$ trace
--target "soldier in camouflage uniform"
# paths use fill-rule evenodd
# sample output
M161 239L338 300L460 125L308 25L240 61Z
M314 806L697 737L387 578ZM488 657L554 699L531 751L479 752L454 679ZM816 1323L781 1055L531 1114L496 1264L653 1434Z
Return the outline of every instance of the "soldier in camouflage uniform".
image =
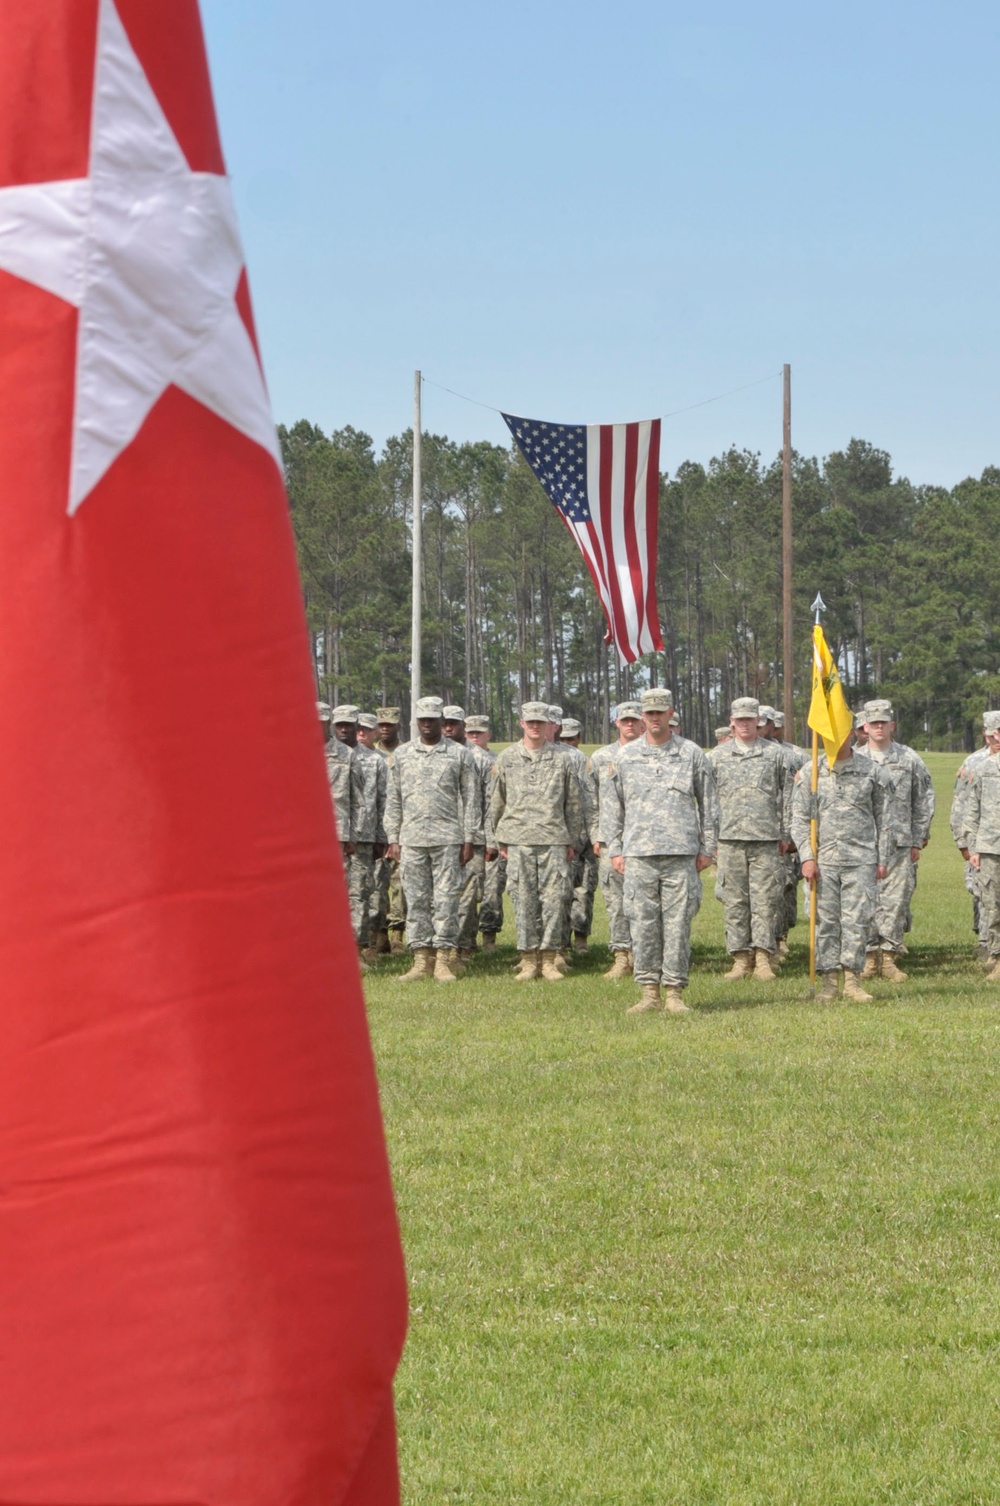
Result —
M973 901L973 928L978 938L978 953L981 959L987 960L989 936L985 909L980 903L979 874L970 859L966 818L968 798L975 767L990 756L990 748L987 740L984 746L976 750L965 759L957 771L950 815L950 826L952 834L964 860L964 884Z
M643 735L644 727L640 703L634 702L621 702L617 707L615 720L619 735L617 740L596 750L590 760L597 804L594 849L599 858L599 880L608 918L610 946L613 954L612 967L603 975L607 979L616 980L633 975L633 959L631 935L624 909L624 877L614 867L605 850L601 821L603 781L607 778L613 760L627 745Z
M497 852L489 817L490 779L494 759L475 744L467 742L465 710L457 705L444 706L444 736L467 750L473 758L480 781L483 815L484 844L474 847L473 855L463 872L463 885L459 903L459 924L458 951L461 962L468 961L476 945L479 907L483 898L487 857L496 858Z
M406 950L404 932L406 916L405 901L399 876L399 865L385 857L376 867L376 880L378 900L378 913L376 929L378 933L378 950L399 953ZM374 749L390 763L394 752L400 745L400 727L401 711L399 707L381 707L375 712L378 735Z
M935 800L929 769L914 750L893 740L895 727L891 701L875 698L864 705L868 743L859 755L869 757L881 767L888 780L884 818L887 833L888 873L878 886L878 899L868 942L863 979L878 975L892 982L903 982L906 976L897 965L895 954L901 950L909 914L910 902L916 886L917 865L922 849L927 845Z
M401 982L432 976L439 982L455 981L463 969L457 955L459 898L462 890L462 869L470 861L475 847L483 845L481 787L476 767L469 750L443 737L443 701L435 696L418 700L415 709L419 738L396 749L390 765L385 824L389 842L388 856L398 861L407 904L407 940L414 953L414 965Z
M365 961L376 960L369 950L370 934L370 903L375 884L374 857L383 855L385 847L384 815L386 794L386 767L378 754L358 743L358 707L346 704L333 709L332 720L334 739L351 750L360 793L354 804L352 831L353 851L347 862L347 879L352 925L356 941Z
M507 877L507 860L500 855L494 836L492 846L487 846L482 900L479 909L479 926L482 934L484 950L495 950L497 936L503 927L503 898ZM490 750L490 719L484 715L473 715L466 718L466 740L488 759L491 771L497 755ZM485 799L488 807L492 786L491 782Z
M665 1009L674 1013L688 1012L681 993L688 980L692 887L700 884L699 873L714 861L717 847L718 809L714 778L706 755L692 742L674 735L671 729L672 697L666 689L647 689L641 696L645 735L622 749L612 760L602 789L601 838L616 870L624 876L624 902L633 943L635 979L641 985L641 999L629 1012L635 1013Z
M501 854L508 859L508 882L514 908L521 965L515 980L528 981L540 977L548 981L562 981L563 975L556 963L570 883L569 866L576 854L576 842L583 823L582 790L571 761L548 741L549 707L542 702L525 702L521 709L522 739L499 753L492 771L491 818Z
M555 746L567 749L573 759L581 786L585 828L571 868L571 900L563 936L564 945L578 952L586 952L592 927L594 895L598 879L598 860L594 852L591 835L596 822L597 808L596 787L589 760L580 748L581 728L578 720L563 717Z
M798 884L801 874L798 855L791 846L782 859L782 889L775 923L776 951L779 962L788 956L788 934L798 921L797 902ZM810 760L810 753L784 739L784 715L767 704L761 706L758 724L759 734L775 747L784 760L786 767L786 782L790 792L796 771Z
M1000 711L986 711L983 716L984 732L989 752L986 757L978 760L972 768L964 815L965 836L971 862L978 875L980 908L987 931L987 981L1000 983Z
M354 828L363 806L364 792L360 771L355 764L351 748L340 739L332 737L332 711L327 703L317 702L317 708L324 735L327 773L345 876L350 891L351 866L355 853ZM368 971L363 958L359 958L362 973ZM343 708L335 708L339 714Z
M727 948L734 957L733 967L725 976L727 982L752 977L760 981L775 981L776 920L781 912L785 854L790 850L790 795L793 776L776 744L758 735L759 702L753 697L739 697L731 703L732 740L713 749L708 755L716 782L720 812L717 897L724 905Z
M853 730L847 736L832 767L823 752L819 753L817 793L811 791L811 770L803 768L796 774L792 804L792 837L799 852L805 881L817 884L816 965L824 980L818 998L824 1003L838 1000L839 969L843 969L843 997L864 1002L872 998L860 985L870 924L876 905L878 879L885 878L888 836L883 824L887 777L870 759L853 753ZM809 824L814 812L818 823L818 852L813 849Z
M357 744L370 750L374 750L378 740L377 725L377 720L374 714L362 712L359 708L357 735Z

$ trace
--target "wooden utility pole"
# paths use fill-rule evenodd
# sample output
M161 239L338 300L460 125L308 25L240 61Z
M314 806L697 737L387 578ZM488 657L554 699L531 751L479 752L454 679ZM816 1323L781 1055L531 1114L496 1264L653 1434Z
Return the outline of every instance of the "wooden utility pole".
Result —
M422 492L421 449L422 431L421 398L422 380L420 370L414 373L414 409L412 466L413 486L411 539L412 543L411 671L411 739L416 741L417 735L415 707L421 696L421 670L422 648L421 618L422 600Z
M786 734L790 741L795 741L794 712L793 556L792 499L791 474L791 413L790 364L783 366L783 447L782 470L782 556L783 578L783 706Z

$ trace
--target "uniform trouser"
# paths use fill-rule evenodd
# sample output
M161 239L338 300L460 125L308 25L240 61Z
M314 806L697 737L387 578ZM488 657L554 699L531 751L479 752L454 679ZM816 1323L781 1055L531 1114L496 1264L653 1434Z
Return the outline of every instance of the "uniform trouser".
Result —
M984 853L980 855L979 882L979 893L981 924L985 924L988 930L987 948L990 959L1000 957L1000 855Z
M598 881L598 859L589 840L580 855L571 865L572 899L570 914L570 931L589 936L592 929L594 897Z
M357 944L362 947L368 947L370 936L370 900L374 885L374 870L373 843L357 843L353 855L344 855L352 926Z
M610 945L612 951L630 951L632 947L629 925L624 912L624 878L613 869L610 859L602 855L599 861L600 883L608 918Z
M688 981L692 890L699 883L695 856L665 856L631 857L625 859L624 906L632 941L634 976L638 984L663 984L682 989Z
M463 870L463 883L459 901L459 927L458 946L462 949L470 949L475 945L478 923L478 911L483 895L485 875L485 847L474 847L472 858Z
M785 938L790 930L797 922L797 897L798 883L801 876L801 868L797 854L793 852L786 855L782 860L783 866L783 890L776 923L776 937Z
M493 861L486 863L483 896L480 907L479 920L480 930L485 934L498 934L503 925L503 895L507 882L507 859L499 856Z
M369 912L371 927L377 931L381 931L387 928L389 886L391 877L391 866L386 857L375 859L374 868L374 888L370 899Z
M402 929L406 922L407 906L401 878L401 864L389 861L389 873L386 920L388 929Z
M514 907L518 950L522 952L536 949L555 950L561 947L570 886L569 863L566 857L566 846L562 845L508 845L508 888Z
M868 938L868 949L897 950L902 944L907 925L910 900L916 887L917 866L910 861L910 848L894 850L890 858L886 879L878 881L876 907Z
M985 908L980 902L980 884L979 873L970 862L966 861L964 865L964 885L972 897L973 907L973 929L977 934L980 943L988 946L989 936L989 928Z
M776 923L783 900L785 865L776 841L719 841L717 863L718 878L716 892L724 906L726 945L731 954L756 948L770 953L775 950Z
M818 972L832 972L841 967L857 972L863 969L867 942L877 899L876 863L848 867L820 861L817 889L816 964Z
M462 889L461 844L451 844L440 846L402 846L399 873L406 900L406 937L408 945L413 949L429 947L451 949L457 947L459 899Z

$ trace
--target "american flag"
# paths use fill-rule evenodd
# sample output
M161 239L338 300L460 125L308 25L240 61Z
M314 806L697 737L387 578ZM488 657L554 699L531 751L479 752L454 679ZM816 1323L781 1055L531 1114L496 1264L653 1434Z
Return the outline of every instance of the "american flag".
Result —
M658 504L660 419L613 425L559 425L502 414L518 446L572 534L585 559L608 621L607 641L614 641L623 664L628 663L653 650L663 648L655 592Z

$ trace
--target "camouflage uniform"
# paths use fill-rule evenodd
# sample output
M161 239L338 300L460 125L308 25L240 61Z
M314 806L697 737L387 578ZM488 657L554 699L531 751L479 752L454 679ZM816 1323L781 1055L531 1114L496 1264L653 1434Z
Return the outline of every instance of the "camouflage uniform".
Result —
M683 989L688 979L693 888L700 885L696 862L698 856L716 857L718 808L713 772L704 752L693 743L674 734L665 744L655 745L645 736L622 747L612 759L601 789L601 835L609 857L625 857L624 904L633 943L634 973L637 983Z
M592 831L596 823L596 793L589 760L581 750L572 744L558 741L553 746L570 757L580 785L583 814L582 829L573 844L577 855L570 865L570 892L565 916L562 942L564 948L569 945L571 932L589 938L592 927L594 893L597 885L597 861L592 844Z
M878 884L876 908L868 939L868 950L896 951L902 946L912 896L916 886L917 865L911 861L910 848L923 848L928 837L935 804L934 792L929 771L917 752L893 740L881 759L870 741L857 756L869 758L882 770L887 782L883 819L888 853L888 874Z
M355 813L354 829L355 851L350 860L348 872L348 888L355 939L361 947L367 947L370 939L372 897L375 890L375 869L374 846L384 846L386 840L384 824L387 784L387 767L385 761L377 752L359 743L353 750L352 755L360 776L362 795L360 806Z
M595 750L590 761L597 803L596 840L602 845L599 866L599 880L609 923L609 941L612 952L630 952L632 948L629 926L624 909L624 877L613 869L607 850L607 839L603 833L602 818L604 783L616 756L628 745L619 740Z
M491 813L496 842L507 850L509 889L514 906L518 950L523 953L542 949L556 952L561 945L564 916L570 891L570 877L566 849L578 841L583 819L582 797L579 780L571 761L549 744L532 753L521 740L500 752L492 768Z
M776 926L783 901L784 861L777 844L789 838L791 775L777 744L759 737L747 745L735 738L716 747L708 755L717 787L720 816L716 894L724 906L727 949L734 955L756 949L773 954L776 946Z
M354 841L355 820L364 803L364 789L360 773L355 763L352 748L332 738L326 745L325 751L328 780L333 805L338 837L341 843L345 876L349 876L350 855L343 852L343 845Z
M389 930L400 933L405 925L406 915L405 901L399 876L399 863L384 857L376 862L376 891L373 899L372 922L377 930ZM397 744L395 749L391 749L378 740L374 749L386 762L387 766L391 764L393 753L403 744ZM398 708L391 708L392 713L398 721Z
M969 794L976 767L990 756L990 749L984 746L976 750L965 759L957 771L950 816L950 827L957 846L969 851L966 817ZM983 948L987 950L989 937L985 909L980 903L979 873L967 858L964 862L964 883L973 900L973 927Z
M986 757L977 761L974 766L968 792L964 817L968 851L979 856L979 890L982 921L987 928L987 954L994 965L1000 958L1000 755L989 751Z
M457 947L459 898L462 886L461 848L464 843L483 845L481 789L476 766L468 750L443 737L431 746L416 740L397 747L389 765L385 825L388 843L401 845L400 874L407 905L407 941L411 948L453 949Z
M841 967L858 974L863 968L868 934L876 903L876 867L886 861L888 837L882 823L888 781L872 761L857 753L830 768L824 752L819 754L817 794L811 795L811 774L802 768L795 777L792 802L791 834L802 862L818 862L817 899L816 967L822 973L834 973ZM818 824L818 853L813 851L809 829L814 803Z
M479 910L484 896L486 869L486 849L496 847L489 812L489 800L491 792L491 774L495 756L473 744L462 744L474 761L480 784L484 842L476 846L472 858L463 871L463 885L459 903L459 933L458 948L469 951L474 947L479 923Z

